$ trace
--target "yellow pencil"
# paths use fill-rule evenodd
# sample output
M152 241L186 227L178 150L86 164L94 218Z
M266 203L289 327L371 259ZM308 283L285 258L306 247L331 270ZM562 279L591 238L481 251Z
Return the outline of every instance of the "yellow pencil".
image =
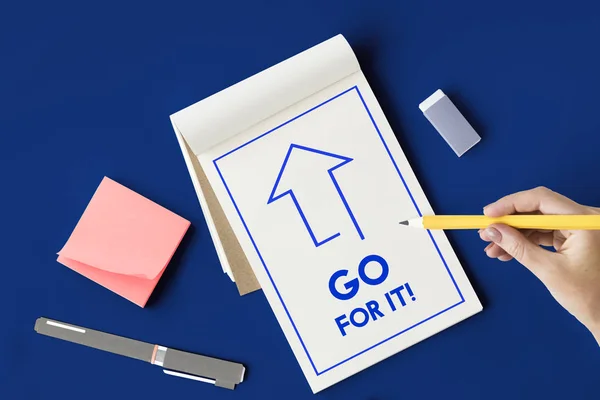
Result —
M454 229L480 229L485 228L494 223L499 223L511 226L515 228L522 229L557 230L600 230L600 215L510 215L496 218L474 215L456 215L452 216L442 215L435 215L422 217L400 222L400 224L412 227L428 229L434 230L439 229L447 230Z

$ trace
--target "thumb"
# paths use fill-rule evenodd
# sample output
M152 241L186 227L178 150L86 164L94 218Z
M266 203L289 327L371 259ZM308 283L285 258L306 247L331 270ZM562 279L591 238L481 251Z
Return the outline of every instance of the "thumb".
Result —
M493 242L504 250L508 254L532 271L534 274L538 275L538 269L543 267L551 261L551 258L554 254L529 241L521 232L509 226L501 224L495 224L485 229L487 235Z

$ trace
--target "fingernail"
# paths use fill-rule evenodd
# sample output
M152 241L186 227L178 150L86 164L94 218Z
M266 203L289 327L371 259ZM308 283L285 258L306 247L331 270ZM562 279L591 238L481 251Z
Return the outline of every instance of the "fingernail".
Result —
M496 229L492 227L489 227L485 229L485 231L486 235L490 238L489 239L496 243L500 242L502 240L502 236L500 232Z
M488 215L490 209L493 209L493 207L495 204L495 202L494 202L487 205L483 208L483 213L484 215Z

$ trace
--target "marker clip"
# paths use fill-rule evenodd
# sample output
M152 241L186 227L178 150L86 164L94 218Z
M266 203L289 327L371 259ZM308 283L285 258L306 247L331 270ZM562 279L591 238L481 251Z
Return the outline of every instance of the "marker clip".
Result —
M165 374L186 379L212 384L216 386L234 390L236 384L232 382L225 382L194 375L170 370L162 369ZM242 380L243 382L243 375Z

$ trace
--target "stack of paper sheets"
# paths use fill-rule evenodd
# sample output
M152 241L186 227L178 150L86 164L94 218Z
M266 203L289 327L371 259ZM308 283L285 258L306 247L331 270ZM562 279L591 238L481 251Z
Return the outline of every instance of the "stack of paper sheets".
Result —
M235 281L242 294L262 288L314 393L350 376L480 311L481 305L443 232L400 228L398 221L433 212L345 38L339 35L170 116L224 271Z
M131 301L141 307L145 306L189 227L190 222L128 188L109 178L104 177L64 247L59 253L57 261L73 270Z

